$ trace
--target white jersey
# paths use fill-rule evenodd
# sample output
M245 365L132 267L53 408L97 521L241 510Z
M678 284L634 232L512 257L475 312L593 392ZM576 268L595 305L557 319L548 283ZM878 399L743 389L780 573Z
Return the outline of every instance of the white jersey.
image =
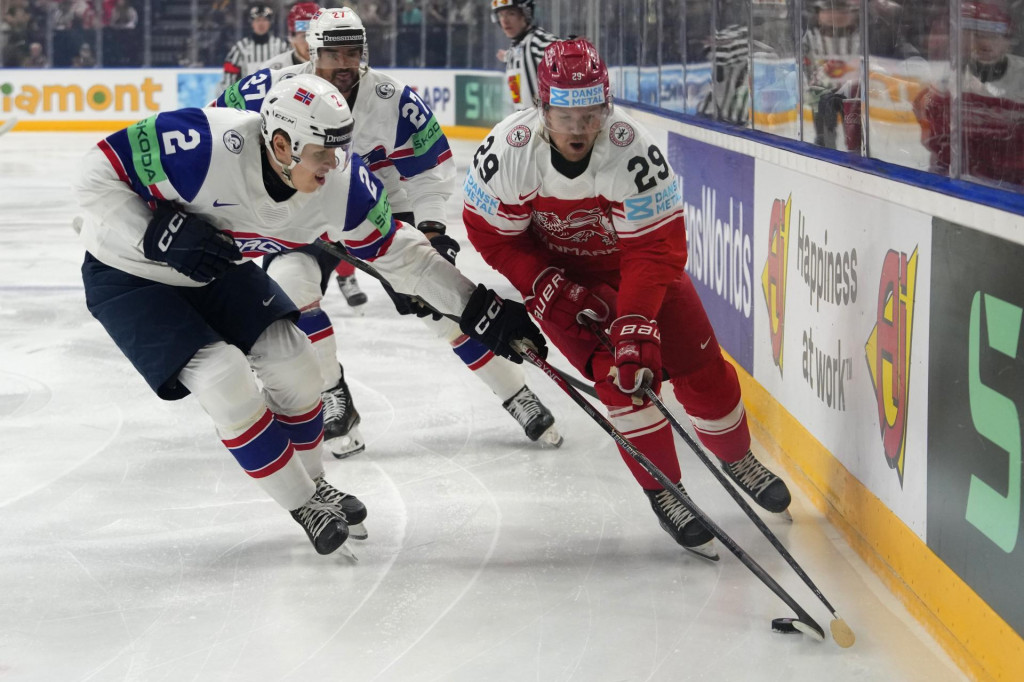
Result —
M685 235L681 183L651 135L620 109L614 108L596 142L584 172L572 179L555 169L540 110L523 111L508 117L493 129L475 154L464 184L465 204L463 216L471 241L488 263L508 278L525 295L529 294L536 277L549 266L594 273L622 273L619 310L644 311L644 301L623 301L648 282L666 284L679 276L685 263Z
M412 88L394 78L373 69L366 69L359 79L358 91L352 110L355 125L352 148L382 182L388 193L393 212L414 212L417 222L427 220L447 223L445 204L452 193L455 165L447 139L431 110ZM241 108L258 112L266 93L280 80L304 73L316 73L311 62L277 70L260 70L231 87L216 100L215 106Z
M543 58L545 48L559 38L537 26L531 26L521 38L513 42L505 52L506 76L515 111L533 107L539 95L537 81L537 67Z
M274 56L258 65L253 72L263 69L272 69L276 70L291 67L305 63L308 61L300 58L296 50L292 49Z
M438 254L418 231L393 220L385 190L356 155L347 168L328 173L325 186L312 193L297 192L283 202L271 199L263 183L263 142L260 116L244 110L210 109L182 109L159 114L103 139L86 154L75 190L85 214L80 236L89 252L101 262L128 273L154 281L177 286L202 286L169 266L146 258L141 243L157 201L171 201L230 235L246 259L314 243L321 235L342 243L355 256L373 263L398 291L419 296L444 312L460 315L476 287Z

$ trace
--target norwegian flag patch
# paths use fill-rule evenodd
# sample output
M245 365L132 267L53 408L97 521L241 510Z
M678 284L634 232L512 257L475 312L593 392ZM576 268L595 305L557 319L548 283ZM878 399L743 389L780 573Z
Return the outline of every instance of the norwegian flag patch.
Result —
M299 101L303 103L304 105L309 106L315 97L313 93L301 88L299 88L294 95L294 99Z

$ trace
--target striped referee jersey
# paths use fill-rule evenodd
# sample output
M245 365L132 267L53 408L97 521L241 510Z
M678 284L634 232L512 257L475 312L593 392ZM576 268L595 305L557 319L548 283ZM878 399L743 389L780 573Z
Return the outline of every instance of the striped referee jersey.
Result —
M234 44L229 51L223 66L224 73L221 85L222 91L242 78L258 70L260 65L290 49L289 43L279 37L268 34L261 36L246 36Z
M506 76L515 110L523 110L534 106L538 97L537 74L537 67L542 59L546 47L560 38L533 24L519 39L513 41L511 46L506 50Z

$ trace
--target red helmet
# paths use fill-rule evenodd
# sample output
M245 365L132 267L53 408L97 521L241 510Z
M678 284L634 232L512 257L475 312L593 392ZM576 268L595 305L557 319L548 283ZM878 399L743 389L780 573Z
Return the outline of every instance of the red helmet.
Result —
M316 13L320 8L318 4L314 2L297 2L290 10L287 17L287 26L289 35L293 35L296 33L305 33L309 26L309 21Z
M1012 28L1011 18L1005 3L994 0L983 1L975 0L965 0L961 7L961 29L968 30L996 33L1003 35L1010 35Z
M609 76L607 66L598 54L596 49L585 37L569 40L552 42L545 50L543 59L537 67L538 91L540 102L543 106L580 107L611 103Z

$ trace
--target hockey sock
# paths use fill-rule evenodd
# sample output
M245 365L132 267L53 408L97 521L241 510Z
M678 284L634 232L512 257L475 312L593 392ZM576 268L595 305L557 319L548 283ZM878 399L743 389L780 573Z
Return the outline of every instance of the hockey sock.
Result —
M699 439L707 449L722 461L730 464L744 457L750 446L750 435L735 368L722 358L702 367L695 372L681 377L673 377L671 381L675 395L689 416Z
M669 480L676 482L680 480L681 474L671 428L667 421L652 404L638 409L634 406L609 407L609 418L613 425L651 461ZM645 490L655 490L663 488L642 466L620 447L620 454L636 480Z
M480 342L465 335L460 334L452 343L452 349L462 362L504 402L516 394L525 384L522 368L509 361L496 356Z
M307 472L312 479L324 473L321 444L323 440L324 432L322 403L318 401L314 408L302 414L292 416L280 414L275 415L283 430L289 437Z
M332 323L328 315L319 306L302 312L297 324L310 340L316 353L323 381L320 390L326 390L336 385L341 377L341 372L337 358L337 342Z
M294 457L295 449L289 439L286 430L279 424L270 411L266 410L255 423L235 437L222 439L224 444L242 467L271 497L287 510L294 510L306 503L315 493L315 484L300 460Z

